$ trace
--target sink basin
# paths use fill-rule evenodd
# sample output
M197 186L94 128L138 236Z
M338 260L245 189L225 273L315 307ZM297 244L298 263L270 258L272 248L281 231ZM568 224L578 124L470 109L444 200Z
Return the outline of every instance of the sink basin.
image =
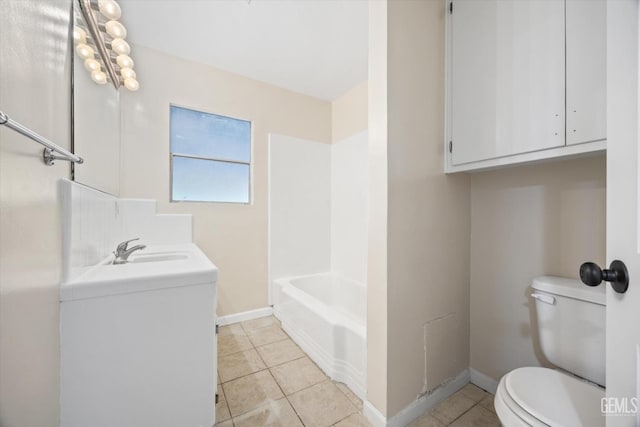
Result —
M157 262L168 261L183 260L188 258L190 256L186 253L175 253L168 252L164 253L159 253L139 254L134 256L129 259L128 263L138 263Z
M160 245L150 245L144 251L133 253L127 263L118 265L112 264L114 256L110 255L100 263L90 267L80 275L74 279L61 285L60 294L61 301L67 301L148 291L150 290L215 283L217 279L217 268L194 243L190 243L184 244Z

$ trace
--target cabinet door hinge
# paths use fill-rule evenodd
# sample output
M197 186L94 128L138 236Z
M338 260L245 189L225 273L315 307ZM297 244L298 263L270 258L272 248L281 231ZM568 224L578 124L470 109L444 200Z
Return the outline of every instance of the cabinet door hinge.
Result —
M219 395L217 392L215 395L215 402L216 404L219 403Z
M450 2L450 4L449 9L451 15L453 12L453 2Z
M219 332L219 326L217 323L215 326L215 334L217 335Z
M452 141L449 141L449 152L452 153Z

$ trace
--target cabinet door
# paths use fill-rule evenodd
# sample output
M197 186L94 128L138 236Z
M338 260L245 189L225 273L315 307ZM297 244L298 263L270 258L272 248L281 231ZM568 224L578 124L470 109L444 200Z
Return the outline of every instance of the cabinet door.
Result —
M566 0L566 46L567 124L567 145L576 144L605 139L606 135L606 0Z
M561 146L565 145L565 6L563 0L454 0L450 24L451 96L451 118L452 161L454 165Z

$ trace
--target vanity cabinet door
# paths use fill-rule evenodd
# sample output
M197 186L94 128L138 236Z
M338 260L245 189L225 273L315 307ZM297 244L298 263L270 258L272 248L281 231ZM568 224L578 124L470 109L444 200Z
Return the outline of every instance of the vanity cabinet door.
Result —
M451 13L450 90L451 162L455 165L557 147L565 145L565 4L563 0L454 0Z
M566 48L567 122L566 141L567 145L577 144L606 139L606 0L566 0Z

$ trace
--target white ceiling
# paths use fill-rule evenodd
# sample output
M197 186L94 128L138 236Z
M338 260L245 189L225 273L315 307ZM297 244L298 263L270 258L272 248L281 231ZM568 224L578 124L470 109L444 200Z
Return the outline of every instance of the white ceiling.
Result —
M368 10L367 0L243 0L119 0L122 10L122 22L128 27L128 41L182 57L201 62L248 77L325 100L333 100L367 78ZM132 54L135 61L135 50Z

